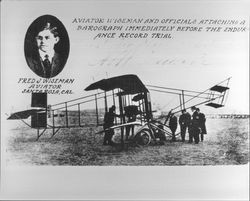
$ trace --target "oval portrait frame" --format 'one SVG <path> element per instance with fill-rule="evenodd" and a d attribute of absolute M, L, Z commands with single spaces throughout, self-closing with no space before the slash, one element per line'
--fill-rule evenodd
<path fill-rule="evenodd" d="M 61 21 L 55 17 L 51 15 L 43 15 L 34 20 L 29 27 L 26 33 L 24 41 L 24 52 L 26 61 L 30 69 L 37 75 L 44 78 L 52 78 L 58 75 L 63 70 L 68 58 L 69 54 L 70 46 L 69 37 L 66 29 Z M 46 71 L 46 67 L 44 63 L 44 59 L 39 52 L 43 52 L 38 49 L 37 41 L 37 37 L 40 32 L 45 29 L 50 30 L 52 34 L 60 40 L 54 45 L 54 54 L 50 60 L 49 67 L 49 71 Z"/>

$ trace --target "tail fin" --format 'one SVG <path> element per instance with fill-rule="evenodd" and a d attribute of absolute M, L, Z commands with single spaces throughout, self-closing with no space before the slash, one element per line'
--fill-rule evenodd
<path fill-rule="evenodd" d="M 47 93 L 32 93 L 31 107 L 38 107 L 47 108 Z"/>
<path fill-rule="evenodd" d="M 31 116 L 31 127 L 34 128 L 43 128 L 47 127 L 47 93 L 32 93 L 31 106 L 32 107 L 41 107 L 45 109 L 45 110 L 41 112 L 37 112 L 32 115 Z"/>

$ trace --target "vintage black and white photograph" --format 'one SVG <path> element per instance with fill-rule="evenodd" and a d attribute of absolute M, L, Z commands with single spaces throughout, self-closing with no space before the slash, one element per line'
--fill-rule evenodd
<path fill-rule="evenodd" d="M 2 13 L 1 48 L 2 96 L 1 101 L 2 115 L 1 148 L 3 166 L 7 172 L 16 168 L 34 168 L 34 176 L 36 170 L 42 171 L 49 167 L 55 170 L 69 169 L 71 173 L 77 169 L 90 177 L 97 174 L 87 173 L 88 168 L 100 174 L 103 169 L 111 170 L 127 168 L 142 168 L 141 176 L 146 179 L 149 174 L 144 175 L 143 171 L 148 169 L 155 173 L 167 175 L 180 179 L 186 179 L 186 176 L 171 174 L 168 170 L 198 178 L 196 170 L 204 171 L 211 168 L 235 168 L 227 177 L 232 177 L 237 170 L 243 168 L 243 175 L 249 164 L 249 20 L 248 3 L 218 3 L 207 1 L 196 2 L 148 1 L 106 2 L 75 1 L 71 3 L 64 1 L 46 1 L 46 6 L 43 2 L 17 1 L 2 1 Z M 195 199 L 214 199 L 216 194 L 193 195 Z M 222 199 L 236 199 L 239 194 L 229 190 L 232 194 L 223 194 Z M 178 200 L 178 195 L 185 199 L 192 198 L 191 194 L 175 194 L 170 198 Z M 244 176 L 237 179 L 243 185 L 241 197 L 245 199 L 246 185 L 241 181 Z M 182 187 L 188 183 L 176 181 L 174 185 Z M 222 180 L 229 185 L 234 179 Z M 157 172 L 154 168 L 162 168 L 162 172 Z M 209 179 L 217 176 L 205 174 Z M 8 13 L 10 9 L 20 11 Z M 120 178 L 110 173 L 112 178 Z M 122 179 L 118 181 L 125 185 Z M 133 174 L 127 178 L 134 178 Z"/>

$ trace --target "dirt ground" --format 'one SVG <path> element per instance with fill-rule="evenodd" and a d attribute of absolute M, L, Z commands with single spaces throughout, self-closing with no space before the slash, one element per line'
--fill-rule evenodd
<path fill-rule="evenodd" d="M 205 141 L 198 144 L 188 144 L 186 136 L 186 142 L 182 143 L 181 141 L 174 142 L 166 141 L 164 145 L 158 145 L 154 144 L 144 147 L 140 147 L 133 145 L 128 146 L 127 150 L 121 150 L 119 146 L 102 146 L 103 134 L 94 134 L 102 128 L 93 127 L 72 129 L 61 129 L 54 137 L 50 139 L 51 133 L 50 129 L 36 142 L 36 130 L 23 126 L 19 126 L 11 130 L 8 137 L 7 155 L 7 164 L 10 165 L 16 164 L 21 165 L 45 165 L 90 166 L 147 166 L 162 165 L 166 166 L 185 165 L 230 165 L 245 164 L 249 162 L 249 119 L 207 119 L 207 127 L 208 133 L 205 137 Z M 115 139 L 120 139 L 118 134 Z"/>

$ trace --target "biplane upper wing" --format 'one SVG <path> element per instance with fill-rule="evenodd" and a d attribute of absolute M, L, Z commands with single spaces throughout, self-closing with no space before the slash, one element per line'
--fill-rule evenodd
<path fill-rule="evenodd" d="M 132 74 L 127 74 L 129 75 L 125 75 L 114 77 L 107 79 L 103 79 L 97 82 L 93 83 L 86 88 L 85 89 L 86 91 L 98 89 L 101 89 L 105 91 L 109 91 L 114 89 L 119 88 L 123 90 L 123 93 L 130 94 L 134 94 L 144 92 L 148 92 L 147 88 L 145 86 L 137 76 Z"/>
<path fill-rule="evenodd" d="M 43 112 L 46 110 L 42 109 L 28 109 L 30 110 L 19 111 L 21 112 L 16 112 L 11 114 L 9 118 L 8 116 L 8 120 L 24 119 L 26 119 L 33 115 L 37 114 L 39 112 Z"/>

